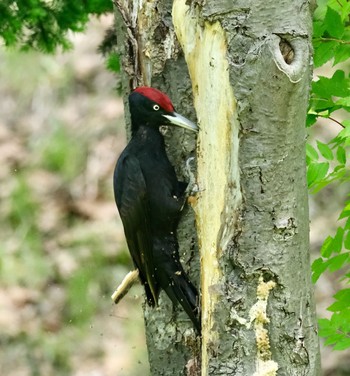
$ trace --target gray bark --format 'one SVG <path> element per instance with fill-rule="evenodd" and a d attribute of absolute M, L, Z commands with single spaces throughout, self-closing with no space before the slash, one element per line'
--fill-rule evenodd
<path fill-rule="evenodd" d="M 311 74 L 311 17 L 308 2 L 300 0 L 266 1 L 192 1 L 174 0 L 173 21 L 171 15 L 172 1 L 142 1 L 142 7 L 135 1 L 117 4 L 137 15 L 128 35 L 118 11 L 116 17 L 119 37 L 125 35 L 129 48 L 124 48 L 125 88 L 128 92 L 133 85 L 145 83 L 167 92 L 179 112 L 193 120 L 197 117 L 201 128 L 197 145 L 199 195 L 193 209 L 186 208 L 178 233 L 184 264 L 193 281 L 199 286 L 199 251 L 201 256 L 201 276 L 203 328 L 202 344 L 196 337 L 185 314 L 162 294 L 159 308 L 155 310 L 145 306 L 146 336 L 152 375 L 199 375 L 199 360 L 202 356 L 202 375 L 241 375 L 268 376 L 301 375 L 320 376 L 319 354 L 308 249 L 308 209 L 305 173 L 305 118 Z M 185 161 L 197 149 L 193 136 L 175 128 L 165 133 L 169 155 L 182 179 Z M 175 38 L 173 23 L 183 51 Z M 195 231 L 195 218 L 198 236 L 199 250 Z"/>

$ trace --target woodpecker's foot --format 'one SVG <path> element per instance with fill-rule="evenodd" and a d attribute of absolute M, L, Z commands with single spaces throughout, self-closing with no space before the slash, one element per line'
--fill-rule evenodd
<path fill-rule="evenodd" d="M 185 194 L 186 197 L 190 196 L 194 196 L 200 191 L 197 183 L 196 178 L 194 174 L 191 169 L 191 162 L 195 161 L 195 157 L 191 157 L 187 159 L 186 164 L 186 174 L 188 178 L 189 181 L 186 189 Z"/>

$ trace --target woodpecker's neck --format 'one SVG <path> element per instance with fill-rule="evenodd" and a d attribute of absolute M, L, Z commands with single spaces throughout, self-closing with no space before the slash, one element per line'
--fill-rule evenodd
<path fill-rule="evenodd" d="M 144 132 L 147 131 L 147 128 L 159 133 L 159 125 L 154 124 L 156 125 L 151 124 L 146 121 L 144 122 L 134 121 L 133 117 L 131 117 L 131 130 L 132 136 L 136 135 L 141 129 L 143 133 Z M 149 133 L 152 134 L 152 131 Z"/>
<path fill-rule="evenodd" d="M 153 127 L 146 125 L 140 125 L 142 126 L 138 126 L 136 130 L 132 130 L 132 137 L 133 139 L 137 139 L 140 145 L 142 145 L 146 146 L 150 148 L 154 148 L 158 149 L 160 147 L 164 147 L 164 139 L 162 135 L 159 130 L 159 127 Z"/>

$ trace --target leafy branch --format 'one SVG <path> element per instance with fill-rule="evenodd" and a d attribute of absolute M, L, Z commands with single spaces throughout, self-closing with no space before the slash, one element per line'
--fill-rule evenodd
<path fill-rule="evenodd" d="M 327 118 L 332 121 L 336 123 L 342 127 L 342 128 L 346 128 L 345 127 L 341 122 L 334 118 L 330 116 L 327 117 L 323 116 L 321 117 Z"/>
<path fill-rule="evenodd" d="M 347 163 L 347 156 L 350 143 L 350 121 L 339 118 L 339 110 L 350 113 L 350 78 L 338 64 L 346 60 L 350 55 L 350 28 L 348 22 L 350 10 L 350 3 L 345 0 L 319 0 L 314 16 L 314 33 L 313 37 L 314 55 L 314 64 L 316 68 L 328 62 L 332 62 L 333 67 L 337 65 L 337 69 L 330 78 L 318 76 L 312 84 L 307 121 L 307 127 L 313 126 L 319 118 L 324 118 L 336 123 L 342 127 L 339 133 L 327 143 L 317 140 L 315 147 L 307 143 L 307 177 L 309 189 L 315 193 L 332 183 L 342 183 L 350 181 L 350 173 Z M 312 279 L 315 284 L 320 276 L 327 271 L 332 273 L 337 272 L 345 286 L 350 284 L 350 200 L 339 215 L 340 224 L 334 236 L 328 236 L 321 247 L 320 256 L 312 264 Z M 330 319 L 323 318 L 319 320 L 319 335 L 326 338 L 325 345 L 332 345 L 335 350 L 342 350 L 350 348 L 350 288 L 342 288 L 334 296 L 335 301 L 328 309 L 332 314 Z"/>

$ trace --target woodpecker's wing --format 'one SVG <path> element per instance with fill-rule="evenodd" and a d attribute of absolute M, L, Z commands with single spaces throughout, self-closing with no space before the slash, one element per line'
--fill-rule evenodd
<path fill-rule="evenodd" d="M 152 235 L 150 225 L 150 210 L 146 184 L 140 164 L 137 158 L 127 153 L 123 153 L 119 159 L 114 174 L 114 192 L 117 205 L 123 224 L 126 238 L 129 250 L 135 265 L 139 270 L 141 281 L 144 285 L 148 302 L 152 305 L 156 305 L 159 291 L 154 274 L 154 267 L 152 247 Z"/>

